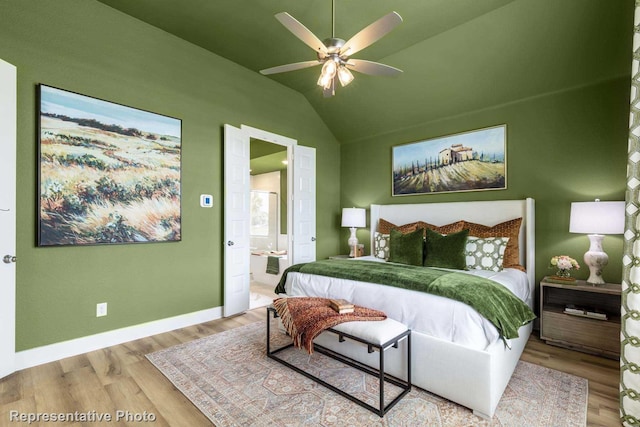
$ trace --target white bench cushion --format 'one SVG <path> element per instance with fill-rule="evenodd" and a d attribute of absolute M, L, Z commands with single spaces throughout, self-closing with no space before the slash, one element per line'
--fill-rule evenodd
<path fill-rule="evenodd" d="M 354 336 L 373 344 L 381 345 L 397 337 L 408 329 L 405 325 L 393 319 L 388 318 L 381 321 L 353 321 L 341 323 L 331 328 L 336 331 Z"/>

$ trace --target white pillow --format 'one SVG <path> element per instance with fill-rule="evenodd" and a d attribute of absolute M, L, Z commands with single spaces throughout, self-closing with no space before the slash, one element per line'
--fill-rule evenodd
<path fill-rule="evenodd" d="M 374 250 L 373 255 L 377 258 L 384 259 L 382 260 L 388 261 L 389 257 L 389 248 L 390 234 L 383 234 L 375 231 L 374 238 Z"/>
<path fill-rule="evenodd" d="M 467 270 L 479 269 L 477 270 L 485 270 L 497 272 L 503 270 L 503 262 L 504 254 L 509 238 L 507 237 L 491 237 L 481 238 L 469 236 L 467 240 L 465 255 L 466 255 Z"/>

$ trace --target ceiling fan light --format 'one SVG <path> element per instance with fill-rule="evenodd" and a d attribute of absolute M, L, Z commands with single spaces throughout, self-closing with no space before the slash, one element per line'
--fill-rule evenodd
<path fill-rule="evenodd" d="M 343 65 L 341 65 L 338 69 L 338 77 L 342 86 L 344 87 L 346 86 L 353 81 L 354 77 L 352 73 Z"/>
<path fill-rule="evenodd" d="M 326 99 L 335 95 L 335 89 L 337 77 L 334 77 L 334 78 L 330 80 L 328 85 L 327 86 L 323 88 L 323 94 Z"/>
<path fill-rule="evenodd" d="M 323 88 L 328 86 L 333 78 L 332 76 L 323 72 L 320 76 L 317 82 L 317 85 L 323 87 Z"/>
<path fill-rule="evenodd" d="M 321 74 L 317 83 L 320 86 L 326 89 L 330 87 L 338 69 L 338 65 L 335 60 L 333 58 L 326 60 L 323 66 Z"/>
<path fill-rule="evenodd" d="M 327 89 L 331 89 L 333 91 L 334 91 L 336 83 L 336 79 L 337 79 L 335 76 L 331 79 L 330 79 L 326 86 L 323 88 Z"/>
<path fill-rule="evenodd" d="M 320 83 L 323 83 L 318 85 L 322 87 L 324 88 L 322 89 L 329 89 L 333 86 L 335 77 L 331 77 L 329 76 Z"/>
<path fill-rule="evenodd" d="M 326 60 L 322 68 L 322 74 L 326 74 L 331 76 L 334 77 L 337 70 L 337 63 L 332 59 Z"/>

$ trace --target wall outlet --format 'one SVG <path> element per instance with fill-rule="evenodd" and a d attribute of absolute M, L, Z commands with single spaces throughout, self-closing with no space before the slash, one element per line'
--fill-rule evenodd
<path fill-rule="evenodd" d="M 96 307 L 96 317 L 100 317 L 107 316 L 107 303 L 105 302 L 103 303 L 98 303 Z"/>

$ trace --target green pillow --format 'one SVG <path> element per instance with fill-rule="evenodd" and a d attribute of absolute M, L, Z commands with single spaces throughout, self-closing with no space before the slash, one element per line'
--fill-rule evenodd
<path fill-rule="evenodd" d="M 409 233 L 404 234 L 396 230 L 390 230 L 389 249 L 389 262 L 399 263 L 419 266 L 423 265 L 424 243 L 424 229 L 421 228 Z"/>
<path fill-rule="evenodd" d="M 426 242 L 426 257 L 424 262 L 424 266 L 429 267 L 436 267 L 462 270 L 466 270 L 466 262 L 465 251 L 469 230 L 467 229 L 458 232 L 445 235 L 427 229 Z"/>

